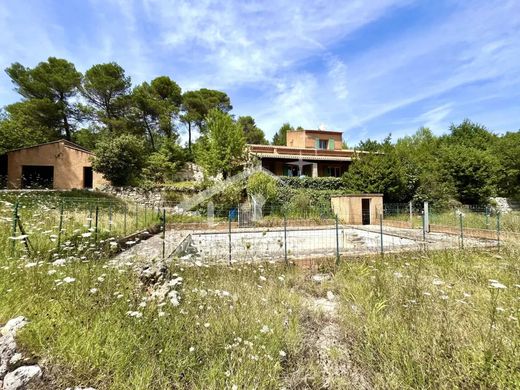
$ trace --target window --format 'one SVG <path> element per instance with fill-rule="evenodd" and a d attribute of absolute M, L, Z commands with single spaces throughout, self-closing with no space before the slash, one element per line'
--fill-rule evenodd
<path fill-rule="evenodd" d="M 318 147 L 318 149 L 327 149 L 328 147 L 328 141 L 326 140 L 319 140 Z"/>
<path fill-rule="evenodd" d="M 326 171 L 327 176 L 332 177 L 340 177 L 340 168 L 338 167 L 328 167 L 327 166 Z"/>

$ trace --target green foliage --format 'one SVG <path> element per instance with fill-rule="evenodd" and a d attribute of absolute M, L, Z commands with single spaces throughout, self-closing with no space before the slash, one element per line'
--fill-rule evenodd
<path fill-rule="evenodd" d="M 104 139 L 98 143 L 92 165 L 95 170 L 101 173 L 116 186 L 121 186 L 134 183 L 140 173 L 146 162 L 144 142 L 138 137 L 131 135 L 122 135 L 117 137 Z"/>
<path fill-rule="evenodd" d="M 229 97 L 225 92 L 203 88 L 195 91 L 187 91 L 182 96 L 182 114 L 180 118 L 182 122 L 186 124 L 188 128 L 188 147 L 191 151 L 192 139 L 192 127 L 195 125 L 202 134 L 206 134 L 206 118 L 211 110 L 215 109 L 227 114 L 232 108 L 231 102 Z"/>
<path fill-rule="evenodd" d="M 263 196 L 266 201 L 267 201 L 276 197 L 278 192 L 277 189 L 277 183 L 275 179 L 268 175 L 259 171 L 258 173 L 255 173 L 248 178 L 247 185 L 247 191 L 249 195 L 255 195 L 259 194 Z"/>
<path fill-rule="evenodd" d="M 70 141 L 74 127 L 73 122 L 78 117 L 71 101 L 77 94 L 81 79 L 81 73 L 76 70 L 73 64 L 63 59 L 49 57 L 47 61 L 39 63 L 35 68 L 28 68 L 18 63 L 13 64 L 5 70 L 14 84 L 18 93 L 24 97 L 24 102 L 29 102 L 33 111 L 31 116 L 35 122 L 36 127 L 49 127 L 55 131 L 62 134 Z"/>
<path fill-rule="evenodd" d="M 242 116 L 238 118 L 237 122 L 243 131 L 246 143 L 251 144 L 268 144 L 268 142 L 265 138 L 265 134 L 261 129 L 257 127 L 254 119 L 250 116 Z"/>
<path fill-rule="evenodd" d="M 164 183 L 172 180 L 174 175 L 184 164 L 187 158 L 185 151 L 174 141 L 166 140 L 158 152 L 154 152 L 149 155 L 145 166 L 143 170 L 142 176 L 145 181 L 153 183 Z"/>
<path fill-rule="evenodd" d="M 232 174 L 243 164 L 245 149 L 245 142 L 242 130 L 232 119 L 230 116 L 217 109 L 214 109 L 209 112 L 207 119 L 207 136 L 202 137 L 197 144 L 195 152 L 196 160 L 204 169 L 207 175 L 214 176 L 221 174 L 226 178 Z"/>
<path fill-rule="evenodd" d="M 284 184 L 293 188 L 309 189 L 320 190 L 340 190 L 344 189 L 344 183 L 342 178 L 330 177 L 319 177 L 315 178 L 311 177 L 280 177 L 280 181 Z"/>
<path fill-rule="evenodd" d="M 520 198 L 520 131 L 515 132 L 509 132 L 497 139 L 491 150 L 491 154 L 499 160 L 499 167 L 500 171 L 498 175 L 499 193 L 504 196 Z"/>
<path fill-rule="evenodd" d="M 442 148 L 440 152 L 442 166 L 444 167 L 449 176 L 453 181 L 459 199 L 462 203 L 475 204 L 487 203 L 488 197 L 496 195 L 496 186 L 498 178 L 498 160 L 487 151 L 461 145 L 452 145 L 449 147 Z"/>
<path fill-rule="evenodd" d="M 398 202 L 405 201 L 408 196 L 404 168 L 401 162 L 392 152 L 385 154 L 376 154 L 372 153 L 359 155 L 356 157 L 349 169 L 343 176 L 344 185 L 346 190 L 352 193 L 380 193 L 384 194 L 385 200 L 391 202 Z"/>
<path fill-rule="evenodd" d="M 128 107 L 131 82 L 130 77 L 125 75 L 124 69 L 115 62 L 99 64 L 93 66 L 85 73 L 81 89 L 82 94 L 85 98 L 94 108 L 94 115 L 92 119 L 107 126 L 110 131 L 116 128 L 121 129 L 123 123 L 121 120 L 125 111 Z"/>
<path fill-rule="evenodd" d="M 286 146 L 287 140 L 287 132 L 295 129 L 288 123 L 284 123 L 275 135 L 274 135 L 272 143 L 273 145 Z"/>

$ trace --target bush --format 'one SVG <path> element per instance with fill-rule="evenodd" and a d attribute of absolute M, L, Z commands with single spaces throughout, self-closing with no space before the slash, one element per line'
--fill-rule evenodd
<path fill-rule="evenodd" d="M 315 178 L 309 177 L 281 177 L 281 183 L 293 188 L 303 189 L 326 190 L 340 190 L 344 188 L 344 184 L 342 178 L 330 177 L 319 177 Z"/>
<path fill-rule="evenodd" d="M 258 173 L 255 173 L 248 178 L 247 185 L 247 191 L 249 195 L 262 195 L 266 201 L 267 201 L 276 197 L 278 193 L 277 184 L 275 179 L 268 175 L 259 171 Z"/>
<path fill-rule="evenodd" d="M 113 185 L 122 186 L 132 184 L 141 172 L 146 160 L 145 151 L 145 145 L 142 139 L 132 135 L 122 135 L 115 138 L 106 138 L 98 143 L 92 165 L 94 170 L 103 174 L 106 179 L 112 182 Z"/>

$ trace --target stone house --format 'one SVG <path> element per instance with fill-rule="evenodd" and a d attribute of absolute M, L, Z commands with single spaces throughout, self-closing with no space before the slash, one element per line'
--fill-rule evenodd
<path fill-rule="evenodd" d="M 95 188 L 108 183 L 101 174 L 93 171 L 91 159 L 93 155 L 92 152 L 72 142 L 63 139 L 55 141 L 8 151 L 0 159 L 0 175 L 5 177 L 5 186 L 9 189 L 35 189 L 40 188 L 63 189 Z"/>

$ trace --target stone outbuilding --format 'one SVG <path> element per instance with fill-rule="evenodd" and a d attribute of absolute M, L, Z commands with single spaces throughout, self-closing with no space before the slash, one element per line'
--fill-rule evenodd
<path fill-rule="evenodd" d="M 380 222 L 380 215 L 383 211 L 383 194 L 348 194 L 350 195 L 332 196 L 331 199 L 331 207 L 342 223 L 356 225 L 365 225 L 376 224 Z"/>
<path fill-rule="evenodd" d="M 72 142 L 64 139 L 9 151 L 0 160 L 1 170 L 0 175 L 4 175 L 6 179 L 6 185 L 8 189 L 35 189 L 39 188 L 58 189 L 70 189 L 95 188 L 108 183 L 101 174 L 93 171 L 91 160 L 93 156 L 92 152 Z"/>

